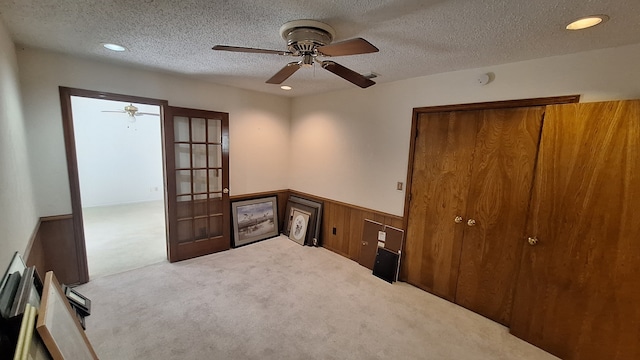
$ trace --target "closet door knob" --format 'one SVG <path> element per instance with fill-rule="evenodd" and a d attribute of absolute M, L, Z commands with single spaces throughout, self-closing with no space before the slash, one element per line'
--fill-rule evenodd
<path fill-rule="evenodd" d="M 470 219 L 467 221 L 467 225 L 471 227 L 476 225 L 476 221 L 474 219 Z"/>
<path fill-rule="evenodd" d="M 529 245 L 534 246 L 538 243 L 538 239 L 534 237 L 529 237 L 528 240 Z"/>
<path fill-rule="evenodd" d="M 454 218 L 454 222 L 458 224 L 463 222 L 463 217 L 461 216 L 457 216 Z"/>

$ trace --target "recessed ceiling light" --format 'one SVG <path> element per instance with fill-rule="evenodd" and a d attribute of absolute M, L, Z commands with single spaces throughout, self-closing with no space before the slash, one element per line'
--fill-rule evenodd
<path fill-rule="evenodd" d="M 283 90 L 287 90 L 287 91 L 292 89 L 292 87 L 287 85 L 282 85 L 280 88 Z"/>
<path fill-rule="evenodd" d="M 566 30 L 580 30 L 595 26 L 604 22 L 610 18 L 606 15 L 592 15 L 590 16 L 582 17 L 572 22 L 566 26 Z"/>
<path fill-rule="evenodd" d="M 122 52 L 126 50 L 126 48 L 120 45 L 111 43 L 104 43 L 103 45 L 106 49 L 118 52 Z"/>

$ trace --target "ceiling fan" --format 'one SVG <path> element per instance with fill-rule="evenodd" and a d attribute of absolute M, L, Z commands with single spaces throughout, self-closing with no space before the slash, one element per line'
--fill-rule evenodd
<path fill-rule="evenodd" d="M 145 115 L 158 116 L 160 114 L 143 112 L 138 111 L 138 108 L 131 103 L 130 104 L 130 105 L 125 106 L 123 110 L 103 110 L 102 112 L 120 113 L 124 113 L 128 114 L 129 118 L 129 122 L 135 122 L 136 118 L 137 117 Z"/>
<path fill-rule="evenodd" d="M 363 38 L 356 38 L 331 44 L 336 32 L 327 24 L 313 20 L 295 20 L 284 24 L 280 29 L 280 34 L 287 43 L 288 50 L 284 51 L 220 45 L 216 45 L 211 49 L 235 52 L 271 54 L 287 56 L 301 57 L 298 61 L 290 62 L 265 82 L 271 84 L 281 84 L 302 67 L 313 67 L 313 63 L 318 63 L 323 68 L 362 88 L 366 88 L 375 84 L 372 80 L 350 69 L 330 60 L 319 61 L 318 57 L 330 57 L 363 54 L 378 52 L 377 48 Z"/>

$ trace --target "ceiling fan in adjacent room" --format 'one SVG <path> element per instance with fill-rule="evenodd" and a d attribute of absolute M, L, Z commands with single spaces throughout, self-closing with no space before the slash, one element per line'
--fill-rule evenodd
<path fill-rule="evenodd" d="M 129 122 L 134 122 L 136 121 L 136 117 L 147 115 L 155 116 L 159 116 L 159 114 L 153 113 L 142 112 L 138 111 L 139 109 L 131 103 L 130 104 L 124 107 L 123 110 L 104 110 L 101 112 L 120 113 L 124 113 L 128 115 L 129 117 Z"/>
<path fill-rule="evenodd" d="M 366 88 L 375 84 L 371 79 L 333 61 L 327 60 L 319 60 L 318 57 L 330 57 L 363 54 L 378 52 L 379 50 L 365 39 L 356 38 L 331 44 L 336 32 L 327 24 L 313 20 L 296 20 L 284 24 L 280 29 L 280 35 L 286 40 L 288 50 L 275 50 L 219 45 L 214 46 L 212 50 L 218 50 L 236 52 L 269 54 L 299 57 L 298 61 L 290 62 L 265 82 L 271 84 L 281 84 L 302 67 L 313 67 L 313 63 L 318 63 L 323 68 L 362 88 Z"/>

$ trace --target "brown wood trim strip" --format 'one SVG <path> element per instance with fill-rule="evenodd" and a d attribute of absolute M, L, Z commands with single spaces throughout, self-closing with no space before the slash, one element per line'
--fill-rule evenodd
<path fill-rule="evenodd" d="M 294 190 L 289 190 L 292 195 L 298 195 L 303 197 L 307 197 L 311 199 L 314 199 L 325 202 L 330 202 L 339 205 L 358 210 L 365 212 L 369 212 L 373 213 L 394 219 L 400 221 L 404 221 L 404 217 L 383 212 L 355 205 L 322 197 L 313 195 L 306 193 Z"/>
<path fill-rule="evenodd" d="M 77 215 L 74 224 L 74 237 L 76 248 L 76 254 L 82 254 L 75 259 L 80 280 L 79 283 L 85 283 L 89 281 L 88 267 L 87 263 L 82 214 L 79 179 L 73 121 L 71 100 L 71 96 L 77 93 L 77 89 L 60 87 L 59 90 L 65 146 L 69 184 L 72 208 L 72 213 Z"/>
<path fill-rule="evenodd" d="M 41 217 L 40 220 L 41 222 L 52 221 L 56 221 L 73 219 L 73 215 L 71 214 L 64 214 L 62 215 L 57 215 L 53 216 Z"/>
<path fill-rule="evenodd" d="M 418 120 L 420 113 L 414 109 L 412 117 L 411 131 L 410 140 L 410 147 L 408 157 L 408 162 L 407 177 L 405 183 L 405 197 L 403 215 L 403 228 L 405 231 L 408 229 L 409 213 L 411 196 L 413 168 L 415 149 L 416 144 L 415 144 L 418 134 Z M 401 271 L 400 277 L 403 278 L 403 272 Z M 404 252 L 404 244 L 402 249 Z"/>
<path fill-rule="evenodd" d="M 574 103 L 578 103 L 580 99 L 580 95 L 569 95 L 567 96 L 563 96 L 539 98 L 512 100 L 496 101 L 492 102 L 474 103 L 450 105 L 446 105 L 426 107 L 413 108 L 414 118 L 416 113 L 428 113 L 439 112 L 462 111 L 511 108 L 518 107 L 528 107 L 552 105 Z"/>
<path fill-rule="evenodd" d="M 245 194 L 229 196 L 231 201 L 243 200 L 251 198 L 257 198 L 275 195 L 279 193 L 286 193 L 290 191 L 288 189 L 284 189 L 282 190 L 268 191 L 262 192 Z"/>
<path fill-rule="evenodd" d="M 70 96 L 84 97 L 108 100 L 127 102 L 133 102 L 152 105 L 167 106 L 169 101 L 165 100 L 127 95 L 112 93 L 97 91 L 74 88 L 64 87 L 59 87 L 61 92 L 64 92 Z"/>

